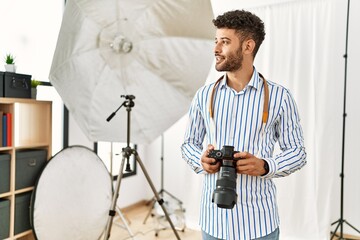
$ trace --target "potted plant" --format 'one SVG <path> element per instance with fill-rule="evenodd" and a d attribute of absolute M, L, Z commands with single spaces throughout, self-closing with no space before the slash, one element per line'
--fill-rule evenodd
<path fill-rule="evenodd" d="M 41 83 L 39 80 L 33 79 L 31 81 L 31 97 L 32 99 L 36 99 L 37 91 L 37 86 L 42 84 Z"/>
<path fill-rule="evenodd" d="M 5 57 L 5 70 L 8 72 L 16 72 L 15 59 L 15 57 L 11 54 L 6 54 Z"/>

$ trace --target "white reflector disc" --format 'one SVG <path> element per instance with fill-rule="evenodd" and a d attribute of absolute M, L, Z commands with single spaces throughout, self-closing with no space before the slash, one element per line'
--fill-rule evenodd
<path fill-rule="evenodd" d="M 74 146 L 65 149 L 56 154 L 47 164 L 40 176 L 34 190 L 31 211 L 34 232 L 38 240 L 62 240 L 66 239 L 77 240 L 94 240 L 99 238 L 105 229 L 111 204 L 112 194 L 112 184 L 111 177 L 105 166 L 99 157 L 92 151 L 86 147 L 78 146 Z"/>

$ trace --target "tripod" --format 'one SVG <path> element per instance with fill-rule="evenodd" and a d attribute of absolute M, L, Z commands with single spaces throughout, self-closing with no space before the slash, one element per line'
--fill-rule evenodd
<path fill-rule="evenodd" d="M 115 224 L 122 228 L 126 229 L 132 239 L 134 239 L 135 236 L 131 230 L 131 228 L 129 227 L 127 219 L 125 217 L 118 206 L 117 205 L 116 209 L 119 217 L 123 223 L 123 225 L 119 224 Z M 111 152 L 110 163 L 110 167 L 111 179 L 115 179 L 112 177 L 114 177 L 112 173 L 113 167 L 113 143 L 111 143 Z"/>
<path fill-rule="evenodd" d="M 350 0 L 348 0 L 347 11 L 347 15 L 346 36 L 346 44 L 344 57 L 345 59 L 345 68 L 344 81 L 344 85 L 343 118 L 343 122 L 342 143 L 342 149 L 341 170 L 340 176 L 341 180 L 341 188 L 340 209 L 340 219 L 339 219 L 331 224 L 332 225 L 338 224 L 337 225 L 334 231 L 335 232 L 331 232 L 332 234 L 331 239 L 332 239 L 336 236 L 341 240 L 346 239 L 350 239 L 348 238 L 344 238 L 343 235 L 343 226 L 344 222 L 346 224 L 354 230 L 360 233 L 360 231 L 357 229 L 343 218 L 344 196 L 344 168 L 345 140 L 345 122 L 347 114 L 346 113 L 346 94 L 347 72 L 347 63 L 348 41 L 348 34 L 349 18 Z M 337 235 L 336 231 L 337 231 L 340 226 L 340 235 Z"/>
<path fill-rule="evenodd" d="M 130 147 L 130 116 L 131 108 L 135 106 L 134 100 L 136 96 L 130 95 L 120 95 L 125 98 L 125 101 L 118 107 L 116 111 L 111 114 L 107 119 L 108 122 L 113 118 L 118 110 L 123 106 L 125 106 L 127 111 L 127 146 L 122 149 L 122 160 L 116 185 L 114 194 L 112 200 L 111 208 L 109 211 L 109 217 L 107 222 L 106 231 L 104 236 L 104 240 L 109 239 L 112 225 L 113 221 L 116 211 L 116 203 L 119 196 L 119 191 L 121 182 L 123 175 L 123 169 L 126 159 L 126 167 L 125 171 L 131 171 L 130 168 L 129 159 L 131 155 L 134 155 L 136 160 L 139 164 L 152 190 L 154 194 L 156 199 L 161 207 L 165 215 L 167 220 L 172 228 L 177 239 L 180 240 L 180 238 L 167 212 L 167 211 L 163 205 L 164 201 L 160 197 L 155 188 L 136 150 Z"/>
<path fill-rule="evenodd" d="M 161 197 L 163 197 L 165 193 L 173 199 L 177 201 L 180 206 L 180 210 L 183 211 L 184 211 L 182 207 L 182 201 L 177 198 L 173 195 L 164 189 L 164 137 L 162 133 L 161 138 L 161 159 L 160 157 L 161 163 L 161 188 L 159 192 L 158 192 Z M 152 213 L 152 209 L 155 207 L 156 201 L 154 200 L 157 200 L 153 198 L 151 201 L 151 207 L 146 217 L 145 218 L 143 223 L 145 224 L 148 218 L 151 214 Z M 178 230 L 184 231 L 185 227 L 184 227 Z"/>

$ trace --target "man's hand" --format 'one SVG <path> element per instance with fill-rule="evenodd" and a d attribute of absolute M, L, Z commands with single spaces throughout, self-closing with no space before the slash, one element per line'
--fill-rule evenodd
<path fill-rule="evenodd" d="M 201 158 L 201 163 L 204 170 L 209 173 L 215 173 L 219 171 L 220 167 L 220 162 L 215 162 L 217 161 L 213 158 L 209 158 L 208 156 L 211 151 L 214 150 L 214 146 L 210 144 L 209 144 L 206 151 L 204 153 Z"/>
<path fill-rule="evenodd" d="M 247 152 L 242 152 L 234 154 L 234 158 L 241 158 L 240 160 L 236 161 L 236 165 L 237 173 L 241 174 L 245 174 L 253 176 L 260 176 L 266 173 L 266 171 L 264 167 L 265 161 L 266 160 L 260 159 L 251 154 Z"/>

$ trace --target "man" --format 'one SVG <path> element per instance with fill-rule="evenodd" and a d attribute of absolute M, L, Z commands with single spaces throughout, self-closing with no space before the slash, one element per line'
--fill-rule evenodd
<path fill-rule="evenodd" d="M 276 200 L 276 190 L 272 178 L 286 176 L 303 167 L 306 163 L 306 155 L 303 140 L 303 135 L 298 112 L 294 99 L 287 89 L 273 82 L 266 81 L 253 65 L 255 56 L 261 44 L 265 37 L 264 24 L 255 14 L 242 10 L 227 12 L 213 20 L 216 29 L 215 46 L 216 70 L 226 72 L 217 82 L 201 87 L 196 94 L 189 111 L 189 121 L 181 151 L 184 159 L 196 173 L 204 173 L 204 183 L 201 201 L 200 223 L 204 239 L 279 239 L 279 218 Z M 233 208 L 221 208 L 212 201 L 213 195 L 222 162 L 208 156 L 212 151 L 221 149 L 225 145 L 234 147 L 234 159 L 241 158 L 233 161 L 237 172 L 236 185 L 237 201 Z M 273 156 L 274 146 L 277 141 L 282 153 Z M 203 150 L 203 142 L 206 137 L 207 149 Z"/>

